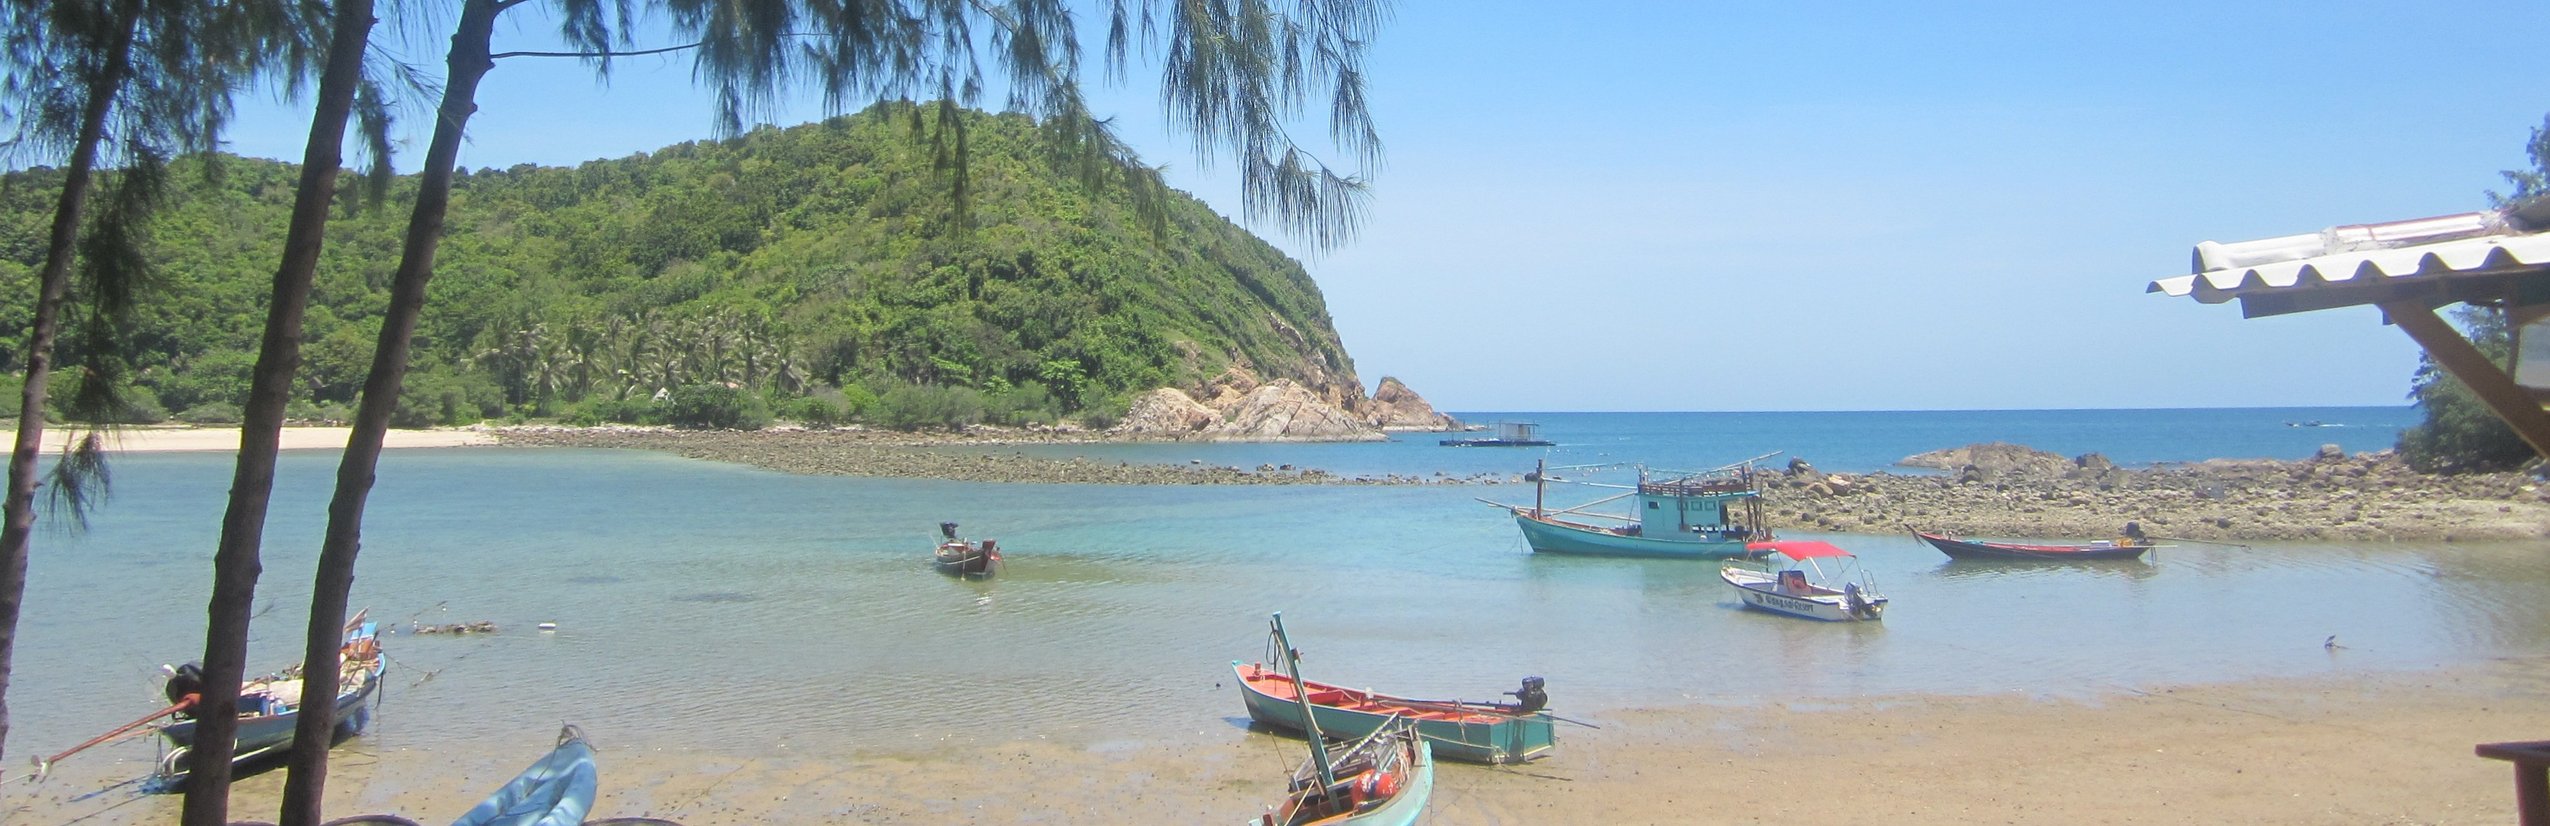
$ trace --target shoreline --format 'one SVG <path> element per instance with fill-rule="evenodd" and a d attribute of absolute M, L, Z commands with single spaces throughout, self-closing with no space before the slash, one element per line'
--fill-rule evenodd
<path fill-rule="evenodd" d="M 2155 537 L 2201 542 L 2282 541 L 2518 541 L 2550 538 L 2550 486 L 2515 472 L 2437 476 L 2413 472 L 2387 452 L 2349 456 L 2328 453 L 2305 460 L 2214 460 L 2132 469 L 2095 465 L 1931 475 L 1888 472 L 1823 474 L 1802 461 L 1764 473 L 1763 497 L 1775 528 L 1846 534 L 1899 534 L 1911 527 L 1960 535 L 2015 539 L 2113 536 L 2126 521 L 2139 521 Z M 1027 444 L 1117 444 L 1158 442 L 1082 431 L 977 429 L 964 433 L 907 433 L 851 428 L 829 430 L 685 431 L 664 428 L 477 425 L 463 428 L 387 431 L 385 449 L 491 446 L 641 450 L 800 474 L 985 482 L 1123 485 L 1500 485 L 1521 483 L 1514 475 L 1343 477 L 1318 468 L 1175 465 L 1056 459 L 985 450 Z M 123 452 L 236 452 L 238 428 L 130 427 L 109 434 L 111 449 Z M 343 427 L 286 427 L 281 433 L 284 450 L 341 448 L 351 430 Z M 59 451 L 64 430 L 47 429 L 47 450 Z"/>
<path fill-rule="evenodd" d="M 1427 821 L 1436 824 L 1798 822 L 1844 813 L 1892 824 L 1963 824 L 1977 822 L 2330 824 L 2335 823 L 2511 823 L 2516 802 L 2507 764 L 2473 756 L 2475 744 L 2541 737 L 2539 709 L 2550 703 L 2550 657 L 2535 655 L 2425 671 L 2340 673 L 2139 689 L 2117 687 L 2084 697 L 1930 695 L 1789 701 L 1686 695 L 1689 705 L 1591 714 L 1603 729 L 1566 728 L 1552 757 L 1519 766 L 1440 765 Z M 1304 748 L 1296 738 L 1251 731 L 1225 718 L 1197 721 L 1196 734 L 1171 740 L 1070 742 L 1044 738 L 884 749 L 815 735 L 742 753 L 655 746 L 623 732 L 593 731 L 603 783 L 594 817 L 655 816 L 694 826 L 769 823 L 948 823 L 1079 822 L 1100 811 L 1148 822 L 1236 822 L 1273 801 Z M 331 816 L 387 811 L 433 823 L 466 809 L 547 748 L 548 732 L 524 732 L 518 740 L 457 754 L 399 748 L 390 734 L 353 739 L 332 754 L 327 808 Z M 46 784 L 0 786 L 0 810 L 42 822 L 168 823 L 180 804 L 176 795 L 84 800 L 95 764 Z M 232 819 L 264 819 L 279 801 L 283 771 L 241 778 L 232 790 Z"/>

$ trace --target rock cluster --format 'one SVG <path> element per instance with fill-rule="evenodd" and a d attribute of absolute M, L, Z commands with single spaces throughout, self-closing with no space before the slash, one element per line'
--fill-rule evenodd
<path fill-rule="evenodd" d="M 1362 415 L 1371 424 L 1386 431 L 1441 431 L 1460 430 L 1461 424 L 1450 416 L 1438 412 L 1423 398 L 1395 377 L 1385 376 L 1372 394 Z"/>
<path fill-rule="evenodd" d="M 1913 528 L 1983 536 L 2097 538 L 2114 536 L 2127 521 L 2138 521 L 2152 535 L 2200 540 L 2480 541 L 2550 538 L 2550 495 L 2540 483 L 2520 473 L 2437 476 L 2413 472 L 2388 451 L 2350 456 L 2330 446 L 2308 461 L 2215 460 L 2127 470 L 2094 453 L 2071 459 L 2012 445 L 1976 445 L 1907 458 L 1902 464 L 1941 468 L 1940 475 L 1823 474 L 1801 460 L 1770 476 L 1764 495 L 1777 525 L 1817 531 L 1884 534 Z"/>
<path fill-rule="evenodd" d="M 1448 429 L 1455 424 L 1395 378 L 1386 378 L 1374 397 L 1329 398 L 1291 379 L 1262 380 L 1243 367 L 1235 366 L 1207 382 L 1194 394 L 1175 388 L 1160 388 L 1136 398 L 1123 418 L 1107 433 L 1117 438 L 1189 441 L 1378 441 L 1384 439 L 1383 429 Z"/>

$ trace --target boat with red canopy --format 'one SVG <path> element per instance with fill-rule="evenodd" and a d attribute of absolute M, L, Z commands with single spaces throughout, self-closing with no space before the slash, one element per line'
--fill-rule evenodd
<path fill-rule="evenodd" d="M 1878 592 L 1854 554 L 1826 542 L 1811 540 L 1781 540 L 1749 543 L 1747 550 L 1767 555 L 1760 563 L 1731 562 L 1721 570 L 1722 580 L 1736 592 L 1745 607 L 1822 621 L 1879 621 L 1889 600 Z"/>

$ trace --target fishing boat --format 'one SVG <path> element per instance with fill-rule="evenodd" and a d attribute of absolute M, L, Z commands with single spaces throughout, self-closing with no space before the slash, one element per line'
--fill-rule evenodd
<path fill-rule="evenodd" d="M 2075 560 L 2128 560 L 2137 559 L 2154 547 L 2148 540 L 2129 536 L 2115 540 L 2101 540 L 2083 544 L 2029 544 L 1990 542 L 1956 538 L 1915 530 L 1914 536 L 1954 559 L 2066 561 Z"/>
<path fill-rule="evenodd" d="M 1273 618 L 1273 636 L 1284 655 L 1285 671 L 1293 676 L 1292 697 L 1303 720 L 1311 756 L 1289 779 L 1286 800 L 1258 818 L 1260 826 L 1343 826 L 1408 826 L 1418 820 L 1430 798 L 1434 772 L 1431 746 L 1412 719 L 1394 714 L 1359 739 L 1337 747 L 1328 744 L 1309 700 L 1314 691 L 1298 678 L 1298 659 L 1285 634 L 1279 612 Z"/>
<path fill-rule="evenodd" d="M 1706 472 L 1651 471 L 1643 466 L 1593 465 L 1553 468 L 1539 462 L 1531 478 L 1537 484 L 1534 503 L 1525 506 L 1478 500 L 1510 512 L 1527 543 L 1535 553 L 1691 559 L 1724 559 L 1749 556 L 1746 544 L 1774 538 L 1762 505 L 1755 463 L 1768 455 Z M 1564 509 L 1547 508 L 1547 485 L 1552 481 L 1628 491 Z M 1634 467 L 1637 481 L 1632 485 L 1552 478 L 1551 471 L 1600 471 Z M 1626 500 L 1629 514 L 1597 513 L 1588 509 Z"/>
<path fill-rule="evenodd" d="M 1526 677 L 1518 690 L 1504 693 L 1517 699 L 1512 703 L 1412 699 L 1303 679 L 1284 668 L 1234 661 L 1232 665 L 1251 720 L 1277 729 L 1306 733 L 1314 727 L 1332 738 L 1360 738 L 1379 730 L 1394 719 L 1409 720 L 1433 746 L 1435 755 L 1450 760 L 1493 765 L 1526 761 L 1543 756 L 1554 747 L 1553 716 L 1543 710 L 1548 700 L 1541 677 Z M 1290 662 L 1293 658 L 1289 645 L 1279 645 L 1273 661 Z"/>
<path fill-rule="evenodd" d="M 1877 592 L 1853 554 L 1822 541 L 1771 541 L 1753 543 L 1752 549 L 1767 554 L 1757 567 L 1739 561 L 1723 567 L 1720 577 L 1737 593 L 1745 607 L 1798 617 L 1828 621 L 1874 621 L 1882 619 L 1888 599 Z M 1818 559 L 1832 563 L 1836 570 L 1829 576 Z M 1838 589 L 1832 583 L 1842 582 Z"/>
<path fill-rule="evenodd" d="M 1478 447 L 1512 447 L 1551 446 L 1555 443 L 1539 438 L 1536 423 L 1516 422 L 1500 422 L 1493 425 L 1497 435 L 1490 438 L 1464 439 L 1439 439 L 1439 446 Z"/>
<path fill-rule="evenodd" d="M 234 764 L 285 751 L 293 745 L 298 715 L 304 707 L 302 665 L 297 664 L 279 672 L 244 682 L 239 693 Z M 358 611 L 345 627 L 345 639 L 339 653 L 338 691 L 335 701 L 336 736 L 358 733 L 369 719 L 364 703 L 375 693 L 386 664 L 378 642 L 376 625 L 367 619 L 368 611 Z M 172 791 L 180 786 L 189 766 L 187 759 L 194 740 L 196 721 L 188 710 L 201 690 L 201 666 L 191 663 L 174 669 L 163 688 L 179 720 L 158 728 L 169 750 L 160 758 L 156 771 L 144 786 L 154 791 Z"/>
<path fill-rule="evenodd" d="M 593 749 L 574 725 L 563 726 L 552 752 L 537 761 L 455 821 L 453 826 L 578 826 L 590 810 L 599 787 Z"/>
<path fill-rule="evenodd" d="M 994 573 L 1002 561 L 995 540 L 987 539 L 977 542 L 969 542 L 957 534 L 958 523 L 943 521 L 940 525 L 944 539 L 934 550 L 934 565 L 940 572 L 964 577 L 988 577 Z"/>

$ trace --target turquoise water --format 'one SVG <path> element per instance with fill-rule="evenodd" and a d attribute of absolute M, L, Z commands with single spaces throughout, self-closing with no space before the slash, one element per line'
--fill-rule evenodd
<path fill-rule="evenodd" d="M 2550 570 L 2538 545 L 2295 545 L 2163 548 L 2151 562 L 2043 567 L 1950 562 L 1903 536 L 1830 536 L 1860 554 L 1894 603 L 1884 624 L 1822 625 L 1738 610 L 1707 563 L 1536 557 L 1524 549 L 1509 518 L 1472 497 L 1526 501 L 1528 486 L 1099 487 L 806 477 L 642 453 L 486 448 L 390 452 L 373 502 L 354 600 L 387 624 L 492 620 L 505 629 L 495 636 L 388 636 L 391 670 L 367 748 L 457 748 L 575 723 L 617 745 L 759 753 L 918 752 L 1027 737 L 1093 743 L 1168 741 L 1235 724 L 1242 713 L 1227 663 L 1261 658 L 1268 613 L 1283 610 L 1312 677 L 1416 695 L 1491 698 L 1527 675 L 1545 676 L 1557 711 L 1585 720 L 1624 708 L 1930 693 L 2087 697 L 2162 684 L 2430 668 L 2540 650 L 2550 638 Z M 157 707 L 158 666 L 198 657 L 211 554 L 231 465 L 225 454 L 122 456 L 114 499 L 86 534 L 40 534 L 11 695 L 11 755 L 49 753 Z M 252 663 L 276 668 L 295 658 L 334 452 L 287 453 L 269 531 Z M 925 561 L 942 519 L 1001 540 L 1010 564 L 1000 577 L 975 583 L 935 575 Z M 1477 450 L 1389 445 L 1317 446 L 1317 453 L 1415 473 L 1398 455 L 1478 455 Z M 1697 437 L 1651 436 L 1661 457 L 1741 453 L 1719 427 Z M 1922 436 L 1965 431 L 1952 415 L 1843 415 Z M 2162 435 L 2102 447 L 2088 431 L 2071 449 L 2170 461 Z M 1795 432 L 1759 438 L 1813 457 L 1887 454 L 1896 446 L 1837 449 Z M 1559 439 L 1609 414 L 1541 415 Z M 2261 438 L 2234 455 L 2278 455 L 2292 445 Z M 155 755 L 135 742 L 108 747 L 137 766 Z M 1631 416 L 1610 432 L 1635 433 L 1654 419 Z"/>
<path fill-rule="evenodd" d="M 1898 470 L 1893 463 L 1915 454 L 1994 440 L 2021 444 L 2071 457 L 2095 451 L 2128 466 L 2222 458 L 2307 459 L 2326 443 L 2354 453 L 2392 448 L 2401 429 L 2420 420 L 2413 407 L 2340 407 L 2330 408 L 1836 412 L 1619 413 L 1455 412 L 1466 422 L 1526 421 L 1539 423 L 1541 438 L 1557 443 L 1553 448 L 1445 448 L 1437 445 L 1446 433 L 1397 433 L 1385 444 L 1129 444 L 1025 446 L 1007 449 L 1047 457 L 1255 467 L 1266 464 L 1321 468 L 1347 476 L 1520 474 L 1545 455 L 1552 465 L 1637 462 L 1660 468 L 1706 469 L 1777 451 L 1779 464 L 1795 456 L 1828 471 Z"/>

